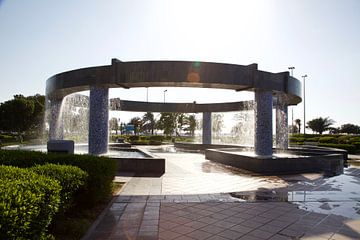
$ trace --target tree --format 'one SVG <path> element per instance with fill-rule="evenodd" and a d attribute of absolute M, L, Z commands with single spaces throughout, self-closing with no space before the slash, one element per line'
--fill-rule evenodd
<path fill-rule="evenodd" d="M 297 125 L 291 125 L 287 126 L 289 127 L 289 132 L 292 133 L 298 133 L 299 132 L 298 129 Z"/>
<path fill-rule="evenodd" d="M 299 119 L 295 119 L 295 123 L 297 127 L 298 131 L 299 135 L 300 134 L 301 128 L 301 120 Z"/>
<path fill-rule="evenodd" d="M 129 124 L 134 125 L 134 135 L 137 135 L 141 130 L 142 125 L 142 121 L 141 121 L 140 117 L 135 117 L 131 119 L 129 123 Z"/>
<path fill-rule="evenodd" d="M 173 113 L 163 112 L 161 113 L 160 114 L 160 118 L 158 122 L 157 123 L 157 128 L 164 131 L 162 132 L 166 135 L 172 135 L 175 133 L 177 133 L 177 122 L 179 114 L 180 113 Z"/>
<path fill-rule="evenodd" d="M 156 121 L 154 117 L 154 114 L 150 112 L 148 112 L 144 114 L 142 118 L 142 127 L 144 130 L 145 131 L 149 133 L 150 131 L 152 136 L 154 134 L 155 124 L 156 126 Z"/>
<path fill-rule="evenodd" d="M 317 118 L 307 122 L 307 125 L 311 130 L 320 134 L 322 134 L 324 131 L 329 130 L 330 126 L 334 124 L 334 121 L 328 117 L 324 118 L 321 117 Z"/>
<path fill-rule="evenodd" d="M 6 131 L 12 131 L 20 133 L 26 131 L 30 129 L 35 125 L 34 120 L 36 118 L 34 115 L 35 106 L 34 101 L 28 99 L 21 95 L 15 95 L 13 100 L 6 101 L 0 105 L 0 129 Z"/>
<path fill-rule="evenodd" d="M 118 134 L 119 124 L 118 125 L 118 120 L 114 117 L 112 118 L 111 118 L 109 122 L 109 126 L 110 130 L 112 130 L 116 131 L 116 135 Z"/>
<path fill-rule="evenodd" d="M 348 124 L 341 125 L 340 130 L 339 128 L 339 132 L 343 133 L 352 134 L 360 134 L 360 126 L 348 123 Z"/>
<path fill-rule="evenodd" d="M 45 97 L 44 95 L 36 94 L 37 95 L 27 97 L 26 99 L 33 102 L 34 104 L 34 110 L 33 112 L 30 120 L 32 123 L 30 127 L 30 129 L 35 130 L 39 131 L 37 132 L 42 132 L 43 130 L 44 119 L 45 109 Z"/>
<path fill-rule="evenodd" d="M 223 127 L 224 127 L 224 121 L 223 119 L 224 115 L 222 114 L 218 114 L 214 113 L 216 114 L 212 114 L 212 130 L 217 137 L 219 136 L 221 132 Z"/>
<path fill-rule="evenodd" d="M 188 131 L 191 136 L 194 136 L 195 131 L 197 124 L 196 119 L 194 114 L 190 114 L 192 115 L 186 115 L 185 118 L 185 126 L 187 126 L 183 129 L 186 131 Z"/>

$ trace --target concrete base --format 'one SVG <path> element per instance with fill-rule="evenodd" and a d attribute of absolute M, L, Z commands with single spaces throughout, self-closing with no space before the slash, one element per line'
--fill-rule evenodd
<path fill-rule="evenodd" d="M 74 141 L 70 140 L 51 140 L 47 142 L 47 152 L 52 152 L 63 153 L 74 154 Z"/>
<path fill-rule="evenodd" d="M 343 173 L 344 163 L 344 155 L 342 152 L 334 153 L 334 151 L 323 152 L 309 151 L 286 151 L 291 155 L 287 157 L 265 157 L 248 155 L 240 152 L 244 149 L 236 149 L 209 149 L 205 151 L 205 155 L 206 159 L 239 168 L 266 175 L 276 175 L 300 173 L 311 172 L 323 172 L 329 176 L 338 175 Z"/>
<path fill-rule="evenodd" d="M 129 148 L 130 149 L 122 148 L 121 147 L 121 151 L 140 151 L 148 157 L 140 158 L 129 158 L 113 157 L 109 157 L 117 161 L 118 172 L 129 172 L 133 173 L 137 176 L 160 177 L 165 173 L 165 159 L 155 156 L 148 152 L 142 150 Z"/>

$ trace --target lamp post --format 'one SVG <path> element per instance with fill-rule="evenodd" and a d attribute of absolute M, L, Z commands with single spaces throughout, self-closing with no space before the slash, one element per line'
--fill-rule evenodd
<path fill-rule="evenodd" d="M 303 93 L 304 99 L 304 124 L 303 122 L 304 127 L 303 132 L 304 130 L 304 135 L 305 135 L 306 119 L 306 112 L 305 95 L 306 97 L 305 92 L 305 80 L 307 76 L 308 78 L 307 74 L 306 74 L 302 76 L 303 80 L 303 89 L 304 95 Z"/>
<path fill-rule="evenodd" d="M 165 95 L 167 91 L 168 90 L 164 90 L 164 104 L 165 102 Z"/>

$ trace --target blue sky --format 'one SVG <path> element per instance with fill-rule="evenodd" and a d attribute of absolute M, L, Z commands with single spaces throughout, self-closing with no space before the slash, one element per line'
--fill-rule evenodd
<path fill-rule="evenodd" d="M 295 66 L 294 76 L 301 80 L 301 75 L 307 74 L 306 87 L 306 110 L 307 120 L 317 117 L 329 117 L 335 120 L 337 125 L 348 123 L 360 124 L 360 114 L 359 110 L 360 94 L 360 0 L 306 0 L 220 1 L 189 1 L 131 0 L 97 1 L 85 0 L 71 1 L 67 0 L 59 1 L 34 0 L 30 1 L 12 0 L 0 0 L 0 102 L 8 100 L 15 94 L 31 95 L 37 93 L 44 93 L 46 79 L 57 73 L 82 67 L 110 64 L 112 58 L 117 58 L 123 61 L 144 60 L 189 60 L 231 63 L 245 65 L 258 62 L 259 69 L 274 72 L 287 71 L 288 66 Z M 169 89 L 166 96 L 167 101 L 182 101 L 215 102 L 240 100 L 249 94 L 221 91 Z M 111 91 L 111 95 L 126 99 L 145 100 L 145 89 L 136 89 L 124 90 Z M 150 89 L 149 101 L 163 101 L 162 89 Z M 303 118 L 303 107 L 300 103 L 294 110 L 294 118 Z"/>

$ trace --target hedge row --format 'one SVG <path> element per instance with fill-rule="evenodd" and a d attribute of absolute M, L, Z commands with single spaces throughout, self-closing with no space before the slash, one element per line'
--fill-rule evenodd
<path fill-rule="evenodd" d="M 321 143 L 317 146 L 324 147 L 335 148 L 342 149 L 347 151 L 351 154 L 356 153 L 356 147 L 354 145 L 348 144 L 341 144 L 325 143 Z"/>
<path fill-rule="evenodd" d="M 116 161 L 105 157 L 100 157 L 88 155 L 73 155 L 53 153 L 46 153 L 29 151 L 0 150 L 0 165 L 8 165 L 17 166 L 23 168 L 32 167 L 36 165 L 43 165 L 47 163 L 76 166 L 85 171 L 88 175 L 86 186 L 81 191 L 78 201 L 82 204 L 89 206 L 93 206 L 97 203 L 106 199 L 111 195 L 112 182 L 116 172 Z"/>
<path fill-rule="evenodd" d="M 306 142 L 313 142 L 317 143 L 318 146 L 327 147 L 337 148 L 346 150 L 350 153 L 355 153 L 360 152 L 360 136 L 348 135 L 338 135 L 326 134 L 322 135 L 306 134 L 307 135 L 299 134 L 292 134 L 289 138 L 290 142 L 294 144 L 299 145 L 306 144 Z"/>
<path fill-rule="evenodd" d="M 60 183 L 61 188 L 60 195 L 61 204 L 60 205 L 60 210 L 64 212 L 71 207 L 75 199 L 75 195 L 81 188 L 85 186 L 88 175 L 86 172 L 75 166 L 64 165 L 48 164 L 43 165 L 39 165 L 28 169 L 38 174 L 49 177 L 56 180 Z"/>
<path fill-rule="evenodd" d="M 0 141 L 3 143 L 9 143 L 18 141 L 17 137 L 15 136 L 8 135 L 4 135 L 0 134 Z"/>
<path fill-rule="evenodd" d="M 54 179 L 36 174 L 30 170 L 9 166 L 0 166 L 0 239 L 46 239 L 47 228 L 58 209 L 60 202 L 60 195 L 61 187 L 58 181 Z"/>

